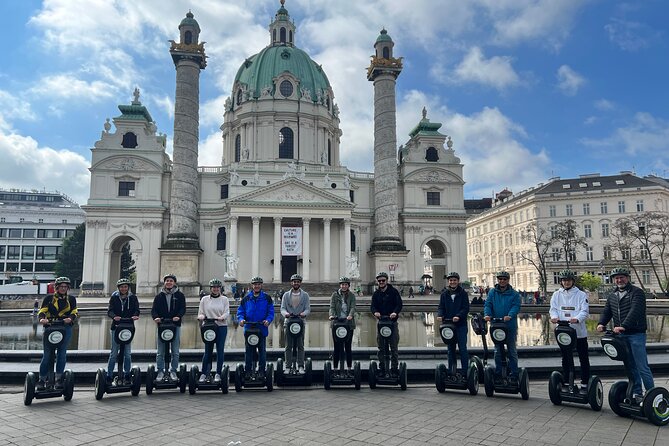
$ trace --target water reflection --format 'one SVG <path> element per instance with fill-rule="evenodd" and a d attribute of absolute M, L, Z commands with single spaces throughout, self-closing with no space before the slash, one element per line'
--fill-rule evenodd
<path fill-rule="evenodd" d="M 42 329 L 35 318 L 28 315 L 2 315 L 0 319 L 0 350 L 42 350 Z M 437 317 L 434 312 L 403 312 L 399 321 L 400 333 L 400 347 L 445 347 L 435 326 Z M 74 329 L 70 350 L 107 350 L 110 345 L 110 320 L 104 313 L 94 314 L 84 313 Z M 546 314 L 523 313 L 519 317 L 519 330 L 518 345 L 523 346 L 548 345 L 556 344 L 552 333 L 553 327 Z M 308 320 L 305 332 L 305 348 L 332 348 L 332 338 L 327 313 L 314 312 Z M 376 347 L 376 322 L 370 313 L 358 314 L 357 325 L 353 339 L 353 347 Z M 156 349 L 156 332 L 155 323 L 148 317 L 141 317 L 136 323 L 136 335 L 132 345 L 134 349 Z M 181 342 L 181 349 L 199 349 L 203 347 L 195 317 L 187 315 L 182 327 Z M 648 342 L 665 342 L 669 336 L 669 321 L 664 315 L 652 315 L 647 317 L 648 327 Z M 229 326 L 226 342 L 226 348 L 243 348 L 244 343 L 243 330 L 234 319 Z M 285 342 L 282 322 L 277 318 L 269 329 L 268 347 L 274 348 L 284 347 Z M 589 344 L 598 345 L 601 334 L 595 331 L 598 315 L 591 315 L 586 322 L 588 329 Z M 482 347 L 482 339 L 469 330 L 468 346 Z"/>

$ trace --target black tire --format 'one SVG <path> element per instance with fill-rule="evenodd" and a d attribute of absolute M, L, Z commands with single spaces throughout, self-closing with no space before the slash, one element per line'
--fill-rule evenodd
<path fill-rule="evenodd" d="M 469 391 L 470 395 L 474 396 L 478 394 L 479 386 L 478 375 L 478 371 L 475 364 L 471 364 L 468 370 L 467 377 L 467 387 Z"/>
<path fill-rule="evenodd" d="M 376 387 L 376 379 L 378 368 L 376 361 L 370 361 L 370 365 L 368 371 L 368 382 L 370 389 L 375 389 Z"/>
<path fill-rule="evenodd" d="M 229 366 L 225 365 L 223 368 L 221 376 L 221 390 L 223 394 L 228 394 L 229 392 Z"/>
<path fill-rule="evenodd" d="M 188 374 L 189 379 L 188 380 L 188 390 L 190 395 L 194 395 L 197 390 L 197 383 L 200 375 L 198 366 L 194 365 L 192 365 Z"/>
<path fill-rule="evenodd" d="M 63 397 L 65 401 L 69 401 L 72 399 L 74 390 L 74 374 L 72 370 L 68 369 L 64 371 L 62 379 L 63 379 Z"/>
<path fill-rule="evenodd" d="M 477 368 L 477 372 L 478 380 L 479 384 L 484 384 L 484 369 L 485 367 L 483 362 L 478 356 L 474 356 L 470 358 L 470 363 L 473 362 Z"/>
<path fill-rule="evenodd" d="M 153 365 L 149 365 L 147 369 L 146 376 L 146 383 L 145 390 L 147 395 L 151 395 L 153 391 L 155 378 L 156 377 L 155 370 L 155 366 Z"/>
<path fill-rule="evenodd" d="M 600 378 L 596 376 L 592 376 L 589 380 L 588 387 L 588 402 L 593 411 L 601 411 L 603 404 L 604 397 L 603 396 L 603 386 Z"/>
<path fill-rule="evenodd" d="M 445 385 L 444 381 L 446 374 L 446 367 L 443 363 L 437 365 L 435 369 L 435 386 L 438 392 L 441 393 L 445 392 Z"/>
<path fill-rule="evenodd" d="M 131 395 L 137 397 L 141 390 L 141 372 L 140 367 L 136 366 L 131 369 Z"/>
<path fill-rule="evenodd" d="M 237 364 L 237 366 L 235 372 L 235 391 L 240 393 L 243 389 L 243 384 L 244 366 L 241 364 Z"/>
<path fill-rule="evenodd" d="M 283 384 L 284 366 L 284 362 L 283 358 L 278 358 L 277 361 L 277 366 L 275 376 L 275 382 L 277 386 L 282 386 Z"/>
<path fill-rule="evenodd" d="M 643 412 L 647 419 L 653 424 L 657 426 L 664 426 L 669 424 L 669 392 L 667 389 L 660 387 L 654 387 L 647 391 L 643 401 Z"/>
<path fill-rule="evenodd" d="M 185 393 L 188 382 L 188 377 L 187 366 L 184 364 L 180 364 L 179 368 L 178 377 L 178 385 L 180 393 Z"/>
<path fill-rule="evenodd" d="M 622 417 L 631 417 L 628 413 L 622 410 L 620 404 L 625 398 L 627 392 L 628 382 L 626 381 L 616 381 L 611 387 L 608 396 L 609 404 L 612 411 L 618 415 Z"/>
<path fill-rule="evenodd" d="M 405 362 L 401 362 L 399 366 L 399 382 L 401 390 L 405 391 L 407 388 L 408 381 L 408 377 L 407 366 Z"/>
<path fill-rule="evenodd" d="M 95 400 L 101 400 L 105 394 L 106 388 L 106 373 L 104 369 L 100 368 L 96 371 L 95 382 Z"/>
<path fill-rule="evenodd" d="M 553 371 L 550 376 L 548 384 L 549 397 L 551 402 L 555 405 L 561 405 L 562 403 L 561 391 L 563 384 L 563 378 L 562 374 L 558 371 Z"/>
<path fill-rule="evenodd" d="M 272 392 L 273 390 L 273 383 L 274 375 L 273 364 L 268 364 L 266 369 L 265 384 L 268 392 Z"/>
<path fill-rule="evenodd" d="M 354 385 L 356 390 L 360 390 L 362 378 L 361 365 L 359 361 L 354 362 Z"/>
<path fill-rule="evenodd" d="M 26 376 L 24 384 L 24 405 L 29 406 L 34 398 L 36 381 L 35 373 L 29 372 Z"/>
<path fill-rule="evenodd" d="M 329 390 L 331 387 L 331 382 L 332 366 L 330 362 L 326 360 L 324 367 L 324 378 L 323 376 L 324 388 L 325 390 Z"/>
<path fill-rule="evenodd" d="M 519 389 L 521 396 L 522 400 L 528 400 L 530 396 L 529 378 L 529 374 L 525 368 L 519 368 Z"/>
<path fill-rule="evenodd" d="M 493 397 L 494 393 L 494 368 L 491 366 L 486 366 L 484 370 L 484 383 L 485 393 L 487 397 Z"/>
<path fill-rule="evenodd" d="M 311 358 L 306 358 L 305 363 L 305 385 L 307 386 L 311 386 L 313 381 L 312 368 L 312 362 Z"/>

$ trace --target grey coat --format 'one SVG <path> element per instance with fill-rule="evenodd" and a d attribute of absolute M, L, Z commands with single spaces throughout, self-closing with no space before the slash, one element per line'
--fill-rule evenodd
<path fill-rule="evenodd" d="M 287 318 L 291 313 L 297 315 L 303 312 L 305 313 L 305 317 L 309 315 L 310 311 L 310 299 L 308 294 L 304 290 L 300 289 L 300 298 L 297 306 L 292 305 L 291 289 L 283 294 L 281 303 L 280 312 L 284 319 L 284 323 L 287 323 Z"/>

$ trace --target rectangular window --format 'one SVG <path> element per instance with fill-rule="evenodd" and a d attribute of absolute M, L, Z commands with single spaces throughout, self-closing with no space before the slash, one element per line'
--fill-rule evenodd
<path fill-rule="evenodd" d="M 646 285 L 650 284 L 650 279 L 651 275 L 649 270 L 642 270 L 641 273 L 641 279 L 643 284 Z"/>
<path fill-rule="evenodd" d="M 594 259 L 594 257 L 593 248 L 589 246 L 585 248 L 586 257 L 586 261 L 593 261 Z"/>
<path fill-rule="evenodd" d="M 23 246 L 22 248 L 22 252 L 21 259 L 24 260 L 33 260 L 34 258 L 34 252 L 35 254 L 34 246 Z"/>
<path fill-rule="evenodd" d="M 560 260 L 560 249 L 558 248 L 552 248 L 551 257 L 554 262 L 556 262 Z"/>
<path fill-rule="evenodd" d="M 220 199 L 227 199 L 229 196 L 229 185 L 227 184 L 222 184 L 220 187 Z"/>
<path fill-rule="evenodd" d="M 20 257 L 20 246 L 7 246 L 7 259 L 10 260 L 18 260 Z"/>
<path fill-rule="evenodd" d="M 19 239 L 21 238 L 22 230 L 20 229 L 11 228 L 8 232 L 8 237 L 10 238 Z"/>
<path fill-rule="evenodd" d="M 625 213 L 625 201 L 618 201 L 618 212 L 621 213 Z"/>
<path fill-rule="evenodd" d="M 572 216 L 573 214 L 573 205 L 569 204 L 565 206 L 566 215 L 568 216 Z"/>
<path fill-rule="evenodd" d="M 608 237 L 609 235 L 609 224 L 607 223 L 602 223 L 601 226 L 602 237 Z"/>
<path fill-rule="evenodd" d="M 556 206 L 554 205 L 549 205 L 549 216 L 551 217 L 555 217 L 556 215 Z"/>
<path fill-rule="evenodd" d="M 569 251 L 568 256 L 570 262 L 575 262 L 576 260 L 576 252 L 574 250 L 570 250 L 572 251 Z"/>
<path fill-rule="evenodd" d="M 555 225 L 551 225 L 553 226 L 550 226 L 550 235 L 553 239 L 557 237 L 557 227 Z"/>
<path fill-rule="evenodd" d="M 643 212 L 644 210 L 644 201 L 642 200 L 637 200 L 636 203 L 636 208 L 637 212 Z"/>
<path fill-rule="evenodd" d="M 60 247 L 52 246 L 37 246 L 36 255 L 36 260 L 56 260 L 60 250 Z"/>
<path fill-rule="evenodd" d="M 0 228 L 0 238 L 6 238 L 7 236 L 7 229 L 3 228 Z"/>
<path fill-rule="evenodd" d="M 644 260 L 648 260 L 649 258 L 649 251 L 645 248 L 642 246 L 640 249 L 640 259 Z"/>
<path fill-rule="evenodd" d="M 600 208 L 601 214 L 606 214 L 608 213 L 608 209 L 607 202 L 601 202 L 600 204 Z"/>
<path fill-rule="evenodd" d="M 36 230 L 34 229 L 24 229 L 23 232 L 23 238 L 30 239 L 34 239 L 36 234 Z"/>
<path fill-rule="evenodd" d="M 5 258 L 6 251 L 6 247 L 4 246 L 0 246 L 0 260 L 4 260 Z"/>
<path fill-rule="evenodd" d="M 134 197 L 135 195 L 135 182 L 125 181 L 120 181 L 119 183 L 118 196 L 121 197 Z"/>
<path fill-rule="evenodd" d="M 5 271 L 8 272 L 17 272 L 20 264 L 12 262 L 10 263 L 6 263 Z"/>
<path fill-rule="evenodd" d="M 559 278 L 559 272 L 553 272 L 553 283 L 557 285 L 558 284 L 560 283 Z"/>
<path fill-rule="evenodd" d="M 430 206 L 439 206 L 440 204 L 440 192 L 427 192 L 427 205 Z"/>
<path fill-rule="evenodd" d="M 630 260 L 631 256 L 631 249 L 628 248 L 626 249 L 621 250 L 622 258 L 622 260 Z"/>
<path fill-rule="evenodd" d="M 355 192 L 354 190 L 350 190 L 349 193 L 349 197 L 351 202 L 355 202 L 355 196 L 354 192 Z"/>
<path fill-rule="evenodd" d="M 55 263 L 35 263 L 35 272 L 49 272 L 54 271 L 55 267 Z"/>
<path fill-rule="evenodd" d="M 33 263 L 31 262 L 27 262 L 29 263 L 22 262 L 19 267 L 19 271 L 22 272 L 33 272 Z"/>
<path fill-rule="evenodd" d="M 611 260 L 612 258 L 612 248 L 608 246 L 605 246 L 603 249 L 603 256 L 605 260 Z"/>
<path fill-rule="evenodd" d="M 583 203 L 583 215 L 590 215 L 590 204 L 588 203 Z"/>
<path fill-rule="evenodd" d="M 592 225 L 590 224 L 584 224 L 584 237 L 587 238 L 592 238 Z"/>

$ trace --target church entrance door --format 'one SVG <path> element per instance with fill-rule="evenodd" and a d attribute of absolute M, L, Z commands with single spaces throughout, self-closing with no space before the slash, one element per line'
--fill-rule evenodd
<path fill-rule="evenodd" d="M 297 273 L 297 256 L 282 256 L 281 266 L 282 266 L 282 283 L 290 282 L 290 278 L 293 274 Z"/>

